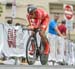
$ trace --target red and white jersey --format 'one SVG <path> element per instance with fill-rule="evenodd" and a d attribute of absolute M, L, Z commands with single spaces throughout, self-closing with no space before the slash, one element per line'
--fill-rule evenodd
<path fill-rule="evenodd" d="M 35 18 L 33 19 L 30 17 L 34 15 L 30 14 L 28 14 L 27 17 L 30 24 L 31 25 L 37 26 L 37 27 L 41 24 L 42 24 L 45 19 L 48 18 L 49 20 L 49 17 L 47 13 L 47 11 L 46 13 L 43 9 L 39 8 L 41 9 L 36 9 L 35 14 Z M 46 23 L 47 25 L 47 22 L 43 23 L 45 24 Z"/>

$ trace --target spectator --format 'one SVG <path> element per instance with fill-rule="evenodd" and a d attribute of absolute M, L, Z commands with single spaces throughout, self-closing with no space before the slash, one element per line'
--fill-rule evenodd
<path fill-rule="evenodd" d="M 20 26 L 20 23 L 16 23 L 15 26 Z"/>
<path fill-rule="evenodd" d="M 63 53 L 63 46 L 62 49 L 61 48 L 58 44 L 59 43 L 59 38 L 55 39 L 55 37 L 52 36 L 53 39 L 55 39 L 54 43 L 53 43 L 53 45 L 51 45 L 52 47 L 51 49 L 52 49 L 52 52 L 53 52 L 52 54 L 53 54 L 53 57 L 52 58 L 54 57 L 54 58 L 60 64 L 64 63 L 62 61 L 63 59 L 62 53 Z M 52 35 L 58 35 L 62 37 L 64 37 L 59 30 L 57 25 L 57 21 L 59 19 L 59 15 L 54 15 L 54 19 L 50 21 L 50 23 L 49 23 L 49 28 L 48 31 L 50 34 L 52 34 Z M 58 58 L 56 57 L 58 54 L 61 54 L 59 57 L 60 58 L 62 56 L 62 58 L 58 60 Z M 52 46 L 54 45 L 55 47 Z M 56 55 L 55 57 L 54 55 Z M 57 54 L 56 53 L 57 52 Z M 56 45 L 55 45 L 56 44 Z M 60 51 L 61 50 L 61 51 Z M 57 59 L 57 60 L 56 59 Z"/>
<path fill-rule="evenodd" d="M 54 19 L 50 21 L 49 26 L 49 30 L 48 31 L 50 34 L 63 36 L 60 32 L 57 26 L 57 20 L 59 19 L 59 15 L 54 15 Z"/>
<path fill-rule="evenodd" d="M 20 23 L 16 23 L 15 25 L 15 29 L 18 30 L 22 28 L 21 24 Z"/>
<path fill-rule="evenodd" d="M 60 25 L 58 25 L 58 28 L 62 35 L 66 36 L 66 30 L 67 30 L 65 25 L 66 23 L 65 19 L 64 21 L 63 19 Z"/>
<path fill-rule="evenodd" d="M 7 20 L 7 22 L 10 26 L 12 24 L 12 20 Z"/>

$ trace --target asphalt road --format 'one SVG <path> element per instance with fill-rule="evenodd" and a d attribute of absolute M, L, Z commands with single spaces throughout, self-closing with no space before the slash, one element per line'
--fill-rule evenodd
<path fill-rule="evenodd" d="M 56 63 L 55 64 L 54 66 L 52 63 L 53 62 L 48 62 L 48 64 L 46 65 L 41 65 L 40 61 L 36 61 L 34 65 L 28 65 L 27 63 L 17 64 L 17 65 L 10 63 L 10 61 L 8 61 L 9 63 L 9 65 L 6 61 L 7 64 L 2 65 L 4 64 L 0 64 L 0 69 L 75 69 L 75 66 L 70 66 L 72 65 L 68 66 L 63 66 Z"/>

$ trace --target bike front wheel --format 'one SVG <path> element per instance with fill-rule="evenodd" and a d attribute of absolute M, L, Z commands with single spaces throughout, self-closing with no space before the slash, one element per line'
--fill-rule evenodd
<path fill-rule="evenodd" d="M 36 57 L 36 42 L 34 38 L 30 36 L 27 42 L 26 49 L 26 56 L 27 62 L 29 65 L 33 65 L 35 63 Z"/>

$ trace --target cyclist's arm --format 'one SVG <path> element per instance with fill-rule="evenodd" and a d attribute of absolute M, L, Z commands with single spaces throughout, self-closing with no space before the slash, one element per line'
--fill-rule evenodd
<path fill-rule="evenodd" d="M 29 23 L 30 26 L 31 24 L 31 20 L 30 15 L 27 15 L 27 19 Z"/>

